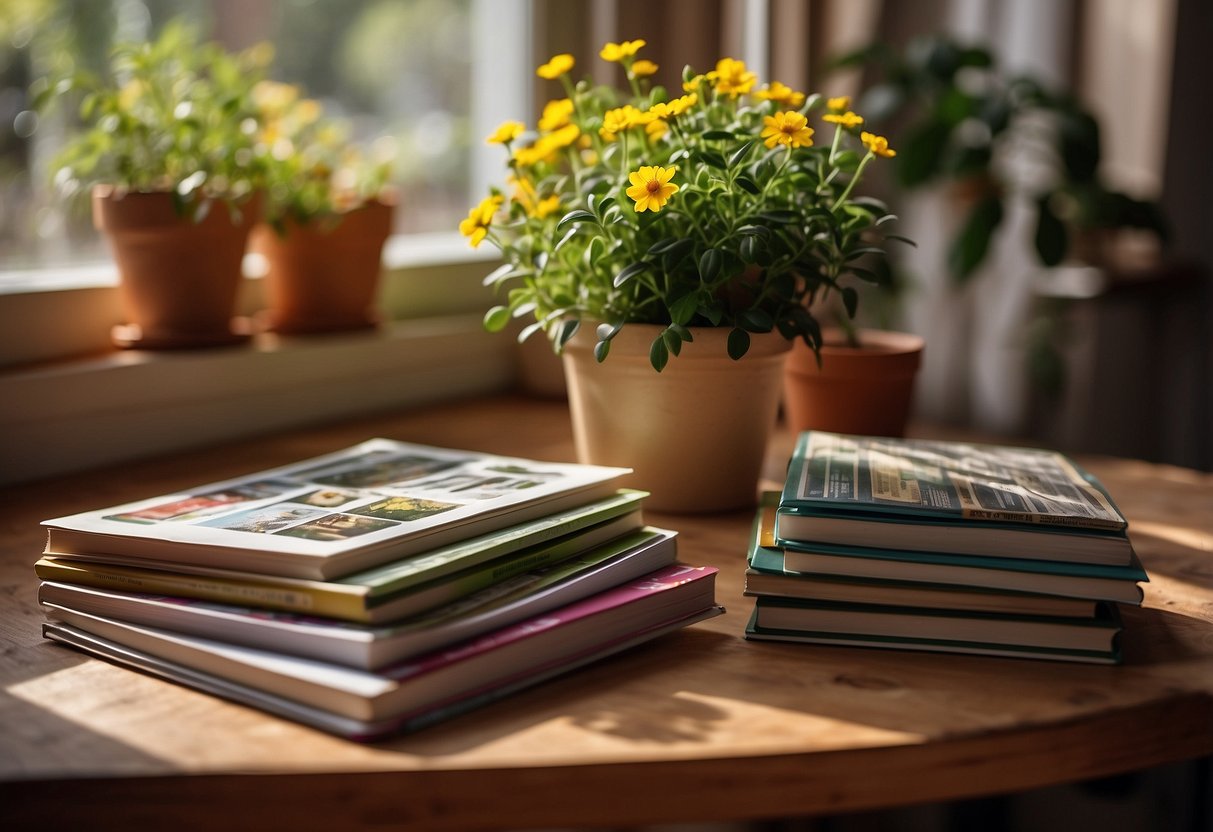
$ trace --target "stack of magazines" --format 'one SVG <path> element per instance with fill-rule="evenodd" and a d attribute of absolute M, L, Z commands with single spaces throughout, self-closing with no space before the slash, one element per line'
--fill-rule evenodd
<path fill-rule="evenodd" d="M 48 638 L 131 667 L 349 737 L 369 739 L 426 725 L 719 613 L 714 597 L 715 569 L 677 563 L 675 533 L 643 524 L 643 492 L 618 488 L 626 469 L 531 461 L 376 439 L 337 453 L 172 495 L 47 521 L 48 547 L 36 566 Z"/>
<path fill-rule="evenodd" d="M 1023 657 L 1109 664 L 1120 662 L 1121 604 L 1140 605 L 1145 574 L 1128 538 L 1127 523 L 1098 479 L 1063 455 L 1048 450 L 805 432 L 798 438 L 783 491 L 766 493 L 755 519 L 745 591 L 757 601 L 745 635 L 757 639 Z"/>

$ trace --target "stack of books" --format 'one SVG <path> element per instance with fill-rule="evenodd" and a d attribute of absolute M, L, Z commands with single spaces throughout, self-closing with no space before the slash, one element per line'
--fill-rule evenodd
<path fill-rule="evenodd" d="M 1141 604 L 1140 582 L 1148 580 L 1128 538 L 1126 521 L 1098 479 L 1065 456 L 1046 450 L 805 432 L 798 438 L 783 491 L 765 494 L 755 522 L 744 591 L 757 600 L 745 635 L 756 639 L 1022 657 L 1112 664 L 1120 661 L 1121 604 Z"/>
<path fill-rule="evenodd" d="M 426 725 L 724 611 L 714 601 L 716 569 L 678 564 L 675 533 L 643 524 L 643 492 L 618 488 L 626 469 L 531 461 L 376 439 L 337 453 L 172 495 L 47 521 L 48 548 L 37 564 L 46 637 L 131 667 L 349 737 L 369 739 Z"/>

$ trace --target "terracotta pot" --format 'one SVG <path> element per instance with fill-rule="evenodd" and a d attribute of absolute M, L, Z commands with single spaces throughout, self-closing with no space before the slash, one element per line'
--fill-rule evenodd
<path fill-rule="evenodd" d="M 863 435 L 903 436 L 910 409 L 914 382 L 921 360 L 924 342 L 921 337 L 910 334 L 872 330 L 859 330 L 859 348 L 848 346 L 841 330 L 826 330 L 823 334 L 820 369 L 812 351 L 801 341 L 796 341 L 788 360 L 785 373 L 785 413 L 789 428 L 794 431 L 815 430 Z"/>
<path fill-rule="evenodd" d="M 242 263 L 250 230 L 259 215 L 261 200 L 257 196 L 238 206 L 239 214 L 234 219 L 226 204 L 215 202 L 200 223 L 178 215 L 168 192 L 118 194 L 109 186 L 96 186 L 92 195 L 94 225 L 108 237 L 119 272 L 121 302 L 129 323 L 114 330 L 117 345 L 154 349 L 205 347 L 239 342 L 248 338 L 234 319 L 237 295 L 242 279 Z"/>
<path fill-rule="evenodd" d="M 776 333 L 754 336 L 750 350 L 739 362 L 729 359 L 726 350 L 727 327 L 694 329 L 694 340 L 658 374 L 649 363 L 649 346 L 663 328 L 655 325 L 627 324 L 614 339 L 607 359 L 599 365 L 593 356 L 595 326 L 585 323 L 565 348 L 563 355 L 577 454 L 583 462 L 634 468 L 629 485 L 652 492 L 645 505 L 657 511 L 688 513 L 718 511 L 754 505 L 769 435 L 776 421 L 784 361 L 791 344 Z"/>
<path fill-rule="evenodd" d="M 265 278 L 267 308 L 262 319 L 266 329 L 285 334 L 325 333 L 373 328 L 380 323 L 376 303 L 382 271 L 382 250 L 392 228 L 393 205 L 375 202 L 345 214 L 335 221 L 319 220 L 304 224 L 288 220 L 282 234 L 265 224 L 255 228 L 252 248 L 266 258 L 268 268 Z"/>

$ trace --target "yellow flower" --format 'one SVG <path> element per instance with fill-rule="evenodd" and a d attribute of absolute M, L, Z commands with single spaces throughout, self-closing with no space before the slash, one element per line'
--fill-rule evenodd
<path fill-rule="evenodd" d="M 634 200 L 636 213 L 641 213 L 647 210 L 657 212 L 664 206 L 672 194 L 679 190 L 679 186 L 669 181 L 676 171 L 676 167 L 665 168 L 658 166 L 642 166 L 638 171 L 629 173 L 629 180 L 633 185 L 626 190 L 627 196 Z"/>
<path fill-rule="evenodd" d="M 754 72 L 747 70 L 746 65 L 741 61 L 729 58 L 723 58 L 718 61 L 714 73 L 709 73 L 709 78 L 713 80 L 717 92 L 733 96 L 749 93 L 757 81 L 757 77 Z"/>
<path fill-rule="evenodd" d="M 832 111 L 844 111 L 848 109 L 850 104 L 850 96 L 840 96 L 827 99 L 827 108 Z"/>
<path fill-rule="evenodd" d="M 665 121 L 658 118 L 652 121 L 645 127 L 645 131 L 648 136 L 653 139 L 658 139 L 667 133 L 669 128 Z"/>
<path fill-rule="evenodd" d="M 685 92 L 692 93 L 697 91 L 701 83 L 706 80 L 707 75 L 699 74 L 688 80 L 683 82 L 683 88 Z"/>
<path fill-rule="evenodd" d="M 640 39 L 618 43 L 607 42 L 600 52 L 600 57 L 609 62 L 622 62 L 626 59 L 635 55 L 639 49 L 646 45 L 646 41 L 642 39 Z"/>
<path fill-rule="evenodd" d="M 512 200 L 522 205 L 527 214 L 535 218 L 542 219 L 559 209 L 560 205 L 560 197 L 554 194 L 540 200 L 534 185 L 530 180 L 524 177 L 511 177 L 506 181 L 515 188 Z"/>
<path fill-rule="evenodd" d="M 807 120 L 805 116 L 795 111 L 784 111 L 763 118 L 765 126 L 761 134 L 767 148 L 773 148 L 777 145 L 783 145 L 791 148 L 812 146 L 813 128 L 807 127 Z"/>
<path fill-rule="evenodd" d="M 853 128 L 864 123 L 864 119 L 852 111 L 847 111 L 841 114 L 833 113 L 827 114 L 822 116 L 823 121 L 841 125 L 846 128 Z"/>
<path fill-rule="evenodd" d="M 537 144 L 546 146 L 551 153 L 569 146 L 578 140 L 581 134 L 580 128 L 575 124 L 567 124 L 552 133 L 541 138 Z"/>
<path fill-rule="evenodd" d="M 320 103 L 313 99 L 305 99 L 299 102 L 294 109 L 294 115 L 299 122 L 304 125 L 310 124 L 316 121 L 320 118 L 322 111 Z"/>
<path fill-rule="evenodd" d="M 297 100 L 300 92 L 298 86 L 267 80 L 258 82 L 253 88 L 252 95 L 255 106 L 264 115 L 271 116 L 284 114 Z"/>
<path fill-rule="evenodd" d="M 493 195 L 481 201 L 477 206 L 470 210 L 467 218 L 459 223 L 459 231 L 465 236 L 469 237 L 469 245 L 475 249 L 485 238 L 489 227 L 491 226 L 494 214 L 503 201 L 501 196 Z"/>
<path fill-rule="evenodd" d="M 545 132 L 550 132 L 558 129 L 569 123 L 570 118 L 574 110 L 574 104 L 569 98 L 549 101 L 544 107 L 543 113 L 538 123 L 539 129 Z"/>
<path fill-rule="evenodd" d="M 864 145 L 874 154 L 888 158 L 894 157 L 897 152 L 889 148 L 887 138 L 867 132 L 861 132 L 861 139 Z"/>
<path fill-rule="evenodd" d="M 756 92 L 755 97 L 761 100 L 770 100 L 790 108 L 795 109 L 803 105 L 806 97 L 804 93 L 796 91 L 778 81 L 774 81 L 766 87 Z"/>
<path fill-rule="evenodd" d="M 654 75 L 658 70 L 658 65 L 651 61 L 645 59 L 641 59 L 634 62 L 631 69 L 632 73 L 637 77 L 646 77 Z"/>
<path fill-rule="evenodd" d="M 519 165 L 525 167 L 529 167 L 546 160 L 552 155 L 550 148 L 540 140 L 528 146 L 519 148 L 514 151 L 512 158 Z"/>
<path fill-rule="evenodd" d="M 530 213 L 534 217 L 538 219 L 542 219 L 554 213 L 560 209 L 560 199 L 558 195 L 552 195 L 538 202 Z"/>
<path fill-rule="evenodd" d="M 658 118 L 667 118 L 681 115 L 696 104 L 698 100 L 698 94 L 692 93 L 673 100 L 669 102 L 655 104 L 647 111 Z"/>
<path fill-rule="evenodd" d="M 524 131 L 525 127 L 523 123 L 516 121 L 505 121 L 495 131 L 495 132 L 486 139 L 486 143 L 493 144 L 507 144 L 513 141 Z"/>
<path fill-rule="evenodd" d="M 651 111 L 641 111 L 633 105 L 628 104 L 622 107 L 609 110 L 604 114 L 600 135 L 608 141 L 613 141 L 617 134 L 636 126 L 646 126 L 658 117 L 657 113 Z"/>
<path fill-rule="evenodd" d="M 545 79 L 552 80 L 556 79 L 572 70 L 575 64 L 575 60 L 571 54 L 563 53 L 554 56 L 546 63 L 537 69 L 537 75 Z"/>

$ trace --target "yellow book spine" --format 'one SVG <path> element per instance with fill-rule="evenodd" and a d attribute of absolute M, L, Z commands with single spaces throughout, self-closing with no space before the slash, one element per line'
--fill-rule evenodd
<path fill-rule="evenodd" d="M 321 586 L 298 586 L 282 583 L 243 581 L 200 575 L 131 569 L 105 563 L 71 564 L 45 557 L 36 562 L 35 569 L 38 578 L 116 591 L 139 592 L 183 597 L 368 623 L 368 614 L 360 596 L 354 593 L 337 591 Z"/>

